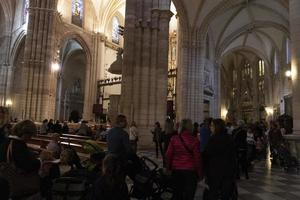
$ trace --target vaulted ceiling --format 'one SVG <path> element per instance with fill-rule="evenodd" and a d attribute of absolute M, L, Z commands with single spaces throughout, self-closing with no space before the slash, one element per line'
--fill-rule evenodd
<path fill-rule="evenodd" d="M 185 6 L 183 8 L 177 7 L 178 13 L 185 13 L 185 16 L 183 16 L 192 29 L 200 28 L 203 31 L 207 31 L 209 36 L 214 42 L 216 53 L 216 58 L 219 59 L 228 52 L 235 51 L 238 49 L 251 49 L 266 58 L 270 60 L 274 51 L 279 52 L 282 50 L 283 44 L 289 36 L 289 23 L 288 0 L 173 0 L 177 6 L 179 1 Z"/>
<path fill-rule="evenodd" d="M 289 25 L 288 0 L 172 0 L 176 6 L 178 12 L 179 18 L 184 19 L 191 29 L 199 28 L 200 30 L 208 32 L 210 37 L 214 43 L 216 50 L 217 57 L 221 58 L 225 54 L 238 48 L 247 48 L 256 50 L 269 59 L 274 51 L 281 51 L 285 38 L 289 36 Z M 86 0 L 93 8 L 90 12 L 94 12 L 99 22 L 99 26 L 105 29 L 106 23 L 113 15 L 118 12 L 124 15 L 125 9 L 125 4 L 126 0 Z M 0 0 L 6 19 L 13 19 L 14 7 L 16 0 Z M 59 0 L 63 2 L 68 0 Z"/>

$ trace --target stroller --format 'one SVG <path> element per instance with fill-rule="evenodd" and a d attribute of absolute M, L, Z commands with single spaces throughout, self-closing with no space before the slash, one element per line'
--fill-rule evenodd
<path fill-rule="evenodd" d="M 150 159 L 146 157 L 142 157 L 138 160 L 140 160 L 141 167 L 140 170 L 136 171 L 136 173 L 132 179 L 133 180 L 133 184 L 130 191 L 130 196 L 133 198 L 145 200 L 159 200 L 172 199 L 173 197 L 173 193 L 172 188 L 170 184 L 170 175 L 169 177 L 166 173 L 165 174 L 163 169 L 159 169 L 157 164 L 153 161 Z"/>
<path fill-rule="evenodd" d="M 293 169 L 294 169 L 297 171 L 299 171 L 300 168 L 298 160 L 293 156 L 291 154 L 289 150 L 285 144 L 283 143 L 277 146 L 278 147 L 273 147 L 272 153 L 273 157 L 273 159 L 278 160 L 281 167 L 287 172 Z"/>

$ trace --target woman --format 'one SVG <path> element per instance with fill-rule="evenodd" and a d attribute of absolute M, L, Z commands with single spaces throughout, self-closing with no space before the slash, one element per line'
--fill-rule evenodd
<path fill-rule="evenodd" d="M 175 200 L 193 200 L 195 193 L 197 185 L 197 181 L 202 178 L 201 160 L 199 146 L 199 141 L 194 137 L 192 132 L 193 128 L 192 121 L 188 119 L 184 119 L 181 123 L 181 127 L 179 135 L 173 136 L 169 145 L 166 155 L 167 164 L 167 168 L 172 171 L 174 182 Z"/>
<path fill-rule="evenodd" d="M 133 121 L 130 126 L 129 131 L 129 136 L 130 142 L 132 149 L 135 153 L 137 152 L 137 148 L 138 136 L 138 130 L 135 122 Z"/>
<path fill-rule="evenodd" d="M 236 161 L 235 146 L 232 137 L 228 134 L 225 126 L 225 122 L 221 119 L 214 119 L 212 125 L 212 130 L 214 134 L 210 139 L 205 149 L 203 154 L 204 172 L 209 189 L 204 195 L 204 199 L 210 200 L 214 200 L 223 199 L 231 199 L 234 194 L 236 173 L 237 167 Z"/>
<path fill-rule="evenodd" d="M 26 143 L 31 137 L 37 133 L 37 128 L 33 122 L 29 120 L 25 120 L 15 125 L 12 132 L 12 136 L 0 145 L 0 163 L 1 167 L 0 174 L 8 180 L 10 184 L 11 194 L 13 198 L 28 196 L 32 195 L 39 192 L 39 181 L 38 172 L 40 168 L 40 160 L 36 159 L 27 146 Z M 9 173 L 9 171 L 16 171 L 13 173 Z M 29 181 L 32 184 L 28 184 Z M 3 170 L 6 168 L 8 170 Z"/>
<path fill-rule="evenodd" d="M 109 155 L 104 159 L 103 164 L 103 173 L 102 177 L 97 180 L 95 184 L 93 193 L 92 198 L 94 200 L 129 200 L 128 190 L 127 185 L 125 181 L 125 177 L 120 159 L 119 160 L 117 156 L 111 155 Z"/>
<path fill-rule="evenodd" d="M 46 119 L 44 120 L 43 121 L 40 127 L 40 134 L 42 135 L 46 135 L 47 134 L 48 124 L 48 120 Z"/>

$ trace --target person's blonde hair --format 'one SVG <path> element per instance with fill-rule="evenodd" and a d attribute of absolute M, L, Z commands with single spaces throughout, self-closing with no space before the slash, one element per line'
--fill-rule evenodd
<path fill-rule="evenodd" d="M 184 132 L 185 131 L 190 131 L 190 133 L 193 129 L 193 124 L 191 119 L 183 119 L 180 124 L 180 133 Z"/>
<path fill-rule="evenodd" d="M 33 121 L 27 120 L 23 120 L 25 121 L 22 121 L 18 123 L 13 127 L 12 134 L 16 136 L 21 137 L 25 135 L 27 135 L 32 136 L 37 134 L 37 128 Z"/>

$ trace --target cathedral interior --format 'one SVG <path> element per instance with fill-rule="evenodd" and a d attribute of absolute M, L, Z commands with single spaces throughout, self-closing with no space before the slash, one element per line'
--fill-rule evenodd
<path fill-rule="evenodd" d="M 283 114 L 294 116 L 294 120 L 298 120 L 297 113 L 291 112 L 298 107 L 297 89 L 298 83 L 297 18 L 294 13 L 294 1 L 282 0 L 271 0 L 193 1 L 178 0 L 170 1 L 166 0 L 132 3 L 121 0 L 65 0 L 33 1 L 31 6 L 29 0 L 15 1 L 1 0 L 1 68 L 0 105 L 10 107 L 12 118 L 23 119 L 29 118 L 35 121 L 51 118 L 67 121 L 73 111 L 85 120 L 102 121 L 113 118 L 117 113 L 123 113 L 147 130 L 155 121 L 163 121 L 168 116 L 178 121 L 186 117 L 198 122 L 208 117 L 221 117 L 229 121 L 241 119 L 250 122 L 273 119 Z"/>
<path fill-rule="evenodd" d="M 282 116 L 289 116 L 293 122 L 293 134 L 285 138 L 290 142 L 292 154 L 300 159 L 300 0 L 72 0 L 0 0 L 0 106 L 7 108 L 11 119 L 21 120 L 28 119 L 41 123 L 45 118 L 69 122 L 75 114 L 80 119 L 97 124 L 113 120 L 120 113 L 124 114 L 130 122 L 135 121 L 140 131 L 140 145 L 149 146 L 153 140 L 150 130 L 155 122 L 161 122 L 162 128 L 167 117 L 177 122 L 187 118 L 199 123 L 208 118 L 221 118 L 230 124 L 242 120 L 246 123 L 268 122 Z M 296 191 L 288 197 L 270 197 L 261 199 L 296 199 Z"/>

